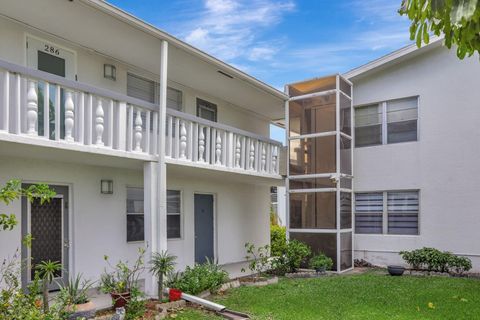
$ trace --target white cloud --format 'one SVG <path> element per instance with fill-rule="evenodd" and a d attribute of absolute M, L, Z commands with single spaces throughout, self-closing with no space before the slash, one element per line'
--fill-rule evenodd
<path fill-rule="evenodd" d="M 262 33 L 266 30 L 273 27 L 281 21 L 285 14 L 295 9 L 295 4 L 290 0 L 204 0 L 204 9 L 191 21 L 187 24 L 182 26 L 183 31 L 180 35 L 187 42 L 221 59 L 229 61 L 239 58 L 245 58 L 254 61 L 271 59 L 276 51 L 268 42 L 258 46 Z"/>

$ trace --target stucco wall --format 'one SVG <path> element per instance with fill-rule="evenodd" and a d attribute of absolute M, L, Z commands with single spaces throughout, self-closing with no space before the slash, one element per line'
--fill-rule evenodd
<path fill-rule="evenodd" d="M 143 172 L 139 170 L 118 169 L 41 160 L 31 160 L 0 156 L 0 183 L 1 187 L 8 179 L 17 178 L 31 182 L 43 181 L 53 185 L 68 185 L 70 189 L 71 244 L 70 271 L 76 273 L 83 273 L 86 278 L 97 279 L 106 265 L 103 258 L 106 253 L 114 263 L 118 259 L 133 261 L 136 257 L 138 248 L 144 243 L 126 243 L 126 186 L 143 186 Z M 215 197 L 216 258 L 220 264 L 234 264 L 244 260 L 245 254 L 244 243 L 250 242 L 260 245 L 269 244 L 269 187 L 221 180 L 222 173 L 213 172 L 210 179 L 191 179 L 179 178 L 172 174 L 168 175 L 167 188 L 182 190 L 182 240 L 168 240 L 168 250 L 178 256 L 177 268 L 182 269 L 187 265 L 194 265 L 194 193 L 212 193 Z M 21 242 L 21 224 L 11 231 L 0 231 L 0 261 L 12 255 Z M 18 221 L 21 221 L 21 201 L 16 201 L 7 207 L 0 203 L 0 212 L 16 214 Z M 100 194 L 100 182 L 101 178 L 114 180 L 114 193 L 110 195 Z M 239 276 L 239 267 L 234 265 L 226 270 L 235 271 L 231 276 Z"/>
<path fill-rule="evenodd" d="M 477 193 L 480 188 L 477 165 L 480 154 L 480 147 L 476 141 L 479 134 L 480 112 L 480 93 L 478 89 L 480 84 L 480 65 L 477 56 L 460 61 L 456 58 L 454 50 L 450 51 L 443 48 L 438 48 L 363 78 L 354 81 L 354 105 L 358 105 L 411 96 L 419 95 L 419 122 L 418 141 L 405 143 L 358 148 L 354 149 L 354 166 L 355 172 L 354 187 L 356 192 L 410 189 L 420 189 L 419 236 L 373 235 L 355 234 L 355 244 L 356 256 L 382 265 L 401 262 L 396 253 L 401 250 L 430 246 L 468 256 L 473 260 L 475 271 L 480 271 L 480 198 Z"/>
<path fill-rule="evenodd" d="M 127 80 L 127 72 L 135 74 L 158 82 L 159 76 L 155 71 L 142 69 L 113 60 L 108 57 L 101 55 L 45 33 L 11 21 L 5 18 L 0 18 L 0 39 L 9 45 L 0 46 L 0 59 L 21 65 L 26 65 L 26 55 L 25 42 L 27 34 L 56 44 L 74 52 L 76 57 L 76 66 L 78 81 L 103 88 L 126 94 Z M 182 111 L 196 115 L 196 97 L 200 98 L 216 104 L 218 109 L 217 114 L 217 122 L 269 137 L 269 121 L 258 116 L 251 112 L 236 105 L 186 86 L 181 83 L 169 81 L 168 85 L 183 92 L 183 106 Z M 103 78 L 103 67 L 105 63 L 116 65 L 116 81 Z"/>

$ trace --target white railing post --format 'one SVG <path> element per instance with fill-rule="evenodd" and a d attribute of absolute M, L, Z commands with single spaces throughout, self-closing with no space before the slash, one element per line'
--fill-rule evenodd
<path fill-rule="evenodd" d="M 261 159 L 261 170 L 259 171 L 266 171 L 266 151 L 265 144 L 263 143 L 261 143 L 261 148 L 262 152 Z"/>
<path fill-rule="evenodd" d="M 28 81 L 27 104 L 27 134 L 32 135 L 37 135 L 36 124 L 37 126 L 38 112 L 38 98 L 36 90 L 36 82 L 30 80 Z"/>
<path fill-rule="evenodd" d="M 205 158 L 204 154 L 205 150 L 205 140 L 204 127 L 200 125 L 199 126 L 199 148 L 198 146 L 199 152 L 199 162 L 205 162 Z"/>
<path fill-rule="evenodd" d="M 236 142 L 235 147 L 235 164 L 234 164 L 236 168 L 240 168 L 241 152 L 241 143 L 240 139 L 242 139 L 238 136 L 236 136 L 235 139 Z"/>
<path fill-rule="evenodd" d="M 9 131 L 9 123 L 10 117 L 9 113 L 10 103 L 9 97 L 10 98 L 9 72 L 5 70 L 3 80 L 3 90 L 2 109 L 3 119 L 2 130 L 3 130 L 7 132 Z"/>
<path fill-rule="evenodd" d="M 72 133 L 73 133 L 74 121 L 74 104 L 72 96 L 72 92 L 69 90 L 66 91 L 65 110 L 65 140 L 69 142 L 73 142 L 74 140 Z"/>
<path fill-rule="evenodd" d="M 221 159 L 222 153 L 222 143 L 221 132 L 217 131 L 216 136 L 216 141 L 215 150 L 216 160 L 215 164 L 218 165 L 222 165 L 222 157 Z"/>
<path fill-rule="evenodd" d="M 77 140 L 80 144 L 84 144 L 85 134 L 85 96 L 83 92 L 80 92 L 79 94 L 77 110 L 77 120 L 78 125 L 77 130 Z"/>
<path fill-rule="evenodd" d="M 187 139 L 187 132 L 185 124 L 185 121 L 180 121 L 180 147 L 179 145 L 180 150 L 179 155 L 180 159 L 186 159 Z"/>
<path fill-rule="evenodd" d="M 98 146 L 103 146 L 104 144 L 103 140 L 104 122 L 104 112 L 101 98 L 97 98 L 97 103 L 95 123 L 96 123 L 95 129 L 96 135 L 96 143 L 94 143 Z"/>
<path fill-rule="evenodd" d="M 251 170 L 254 170 L 255 150 L 255 144 L 253 140 L 250 141 L 249 159 L 249 164 L 248 168 Z"/>
<path fill-rule="evenodd" d="M 116 128 L 115 132 L 116 138 L 116 149 L 127 151 L 127 106 L 126 102 L 119 101 L 117 105 L 117 111 L 115 115 Z"/>
<path fill-rule="evenodd" d="M 142 126 L 141 109 L 137 108 L 136 112 L 135 125 L 135 129 L 134 127 L 135 133 L 134 138 L 135 142 L 135 146 L 134 151 L 137 152 L 141 152 L 142 150 L 141 146 L 142 138 Z"/>
<path fill-rule="evenodd" d="M 272 152 L 272 173 L 277 173 L 277 165 L 278 147 L 276 146 L 274 146 Z"/>

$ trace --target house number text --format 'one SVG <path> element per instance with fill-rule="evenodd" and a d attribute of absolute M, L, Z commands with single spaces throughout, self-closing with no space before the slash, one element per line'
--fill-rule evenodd
<path fill-rule="evenodd" d="M 44 51 L 51 54 L 59 55 L 60 53 L 59 49 L 47 44 L 45 44 L 44 47 Z"/>

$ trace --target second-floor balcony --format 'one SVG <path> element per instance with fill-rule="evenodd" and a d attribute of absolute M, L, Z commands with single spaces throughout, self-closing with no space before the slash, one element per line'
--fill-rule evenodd
<path fill-rule="evenodd" d="M 268 138 L 222 124 L 206 120 L 178 111 L 167 109 L 165 132 L 160 132 L 158 105 L 134 98 L 118 93 L 0 60 L 0 140 L 9 142 L 96 154 L 148 161 L 158 161 L 159 152 L 164 152 L 167 163 L 271 177 L 280 177 L 279 171 L 281 144 Z M 160 134 L 165 135 L 165 150 L 159 150 Z"/>

